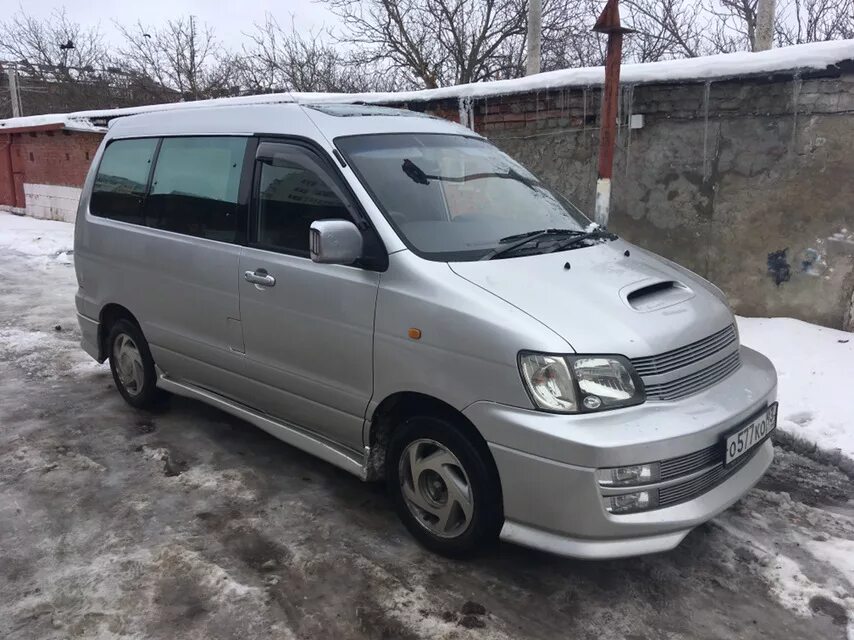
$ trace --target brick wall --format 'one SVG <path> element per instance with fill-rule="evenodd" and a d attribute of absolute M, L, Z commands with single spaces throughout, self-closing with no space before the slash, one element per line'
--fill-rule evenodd
<path fill-rule="evenodd" d="M 62 129 L 42 129 L 6 134 L 0 141 L 0 206 L 38 217 L 73 221 L 79 191 L 102 136 L 95 133 L 70 131 Z"/>
<path fill-rule="evenodd" d="M 28 183 L 50 184 L 81 187 L 85 177 L 91 160 L 102 138 L 101 134 L 63 130 L 37 131 L 13 134 L 12 150 L 14 170 L 23 172 Z"/>

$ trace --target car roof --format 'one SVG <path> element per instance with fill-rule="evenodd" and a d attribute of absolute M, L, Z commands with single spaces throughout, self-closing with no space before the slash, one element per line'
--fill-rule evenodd
<path fill-rule="evenodd" d="M 475 136 L 473 131 L 447 120 L 405 110 L 366 105 L 325 103 L 315 104 L 282 103 L 270 104 L 203 106 L 193 108 L 169 109 L 118 118 L 111 123 L 107 138 L 117 138 L 168 135 L 224 135 L 247 134 L 291 135 L 312 138 L 325 137 L 331 140 L 340 136 L 382 133 L 444 133 Z"/>

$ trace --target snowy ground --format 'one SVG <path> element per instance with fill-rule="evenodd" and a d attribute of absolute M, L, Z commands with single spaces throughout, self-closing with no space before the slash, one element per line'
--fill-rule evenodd
<path fill-rule="evenodd" d="M 521 638 L 765 638 L 769 637 L 854 638 L 854 491 L 850 461 L 781 440 L 774 466 L 760 485 L 729 511 L 692 533 L 676 551 L 644 558 L 596 563 L 570 561 L 505 545 L 491 555 L 469 563 L 454 563 L 425 553 L 405 534 L 380 488 L 365 484 L 213 409 L 177 397 L 163 414 L 140 414 L 127 407 L 113 389 L 107 369 L 92 362 L 77 346 L 71 225 L 0 214 L 0 636 L 4 638 Z M 854 336 L 786 319 L 738 319 L 743 342 L 769 355 L 780 371 L 781 430 L 854 457 L 854 400 L 849 389 L 854 365 Z M 485 606 L 486 614 L 464 615 L 467 600 Z"/>
<path fill-rule="evenodd" d="M 763 353 L 773 361 L 778 372 L 781 413 L 781 428 L 830 450 L 837 449 L 854 460 L 854 341 L 854 334 L 818 326 L 787 318 L 739 318 L 738 322 L 742 343 Z"/>

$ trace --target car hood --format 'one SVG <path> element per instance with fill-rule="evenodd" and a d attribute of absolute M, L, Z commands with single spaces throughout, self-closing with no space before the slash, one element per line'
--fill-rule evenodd
<path fill-rule="evenodd" d="M 655 355 L 702 339 L 734 322 L 731 312 L 713 285 L 685 269 L 621 240 L 616 240 L 576 249 L 548 254 L 482 261 L 453 263 L 449 265 L 453 272 L 534 317 L 566 340 L 576 353 L 621 354 L 631 358 Z"/>

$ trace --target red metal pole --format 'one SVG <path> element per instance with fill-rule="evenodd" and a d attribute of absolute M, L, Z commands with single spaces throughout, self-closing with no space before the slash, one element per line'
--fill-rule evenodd
<path fill-rule="evenodd" d="M 598 178 L 612 178 L 614 150 L 616 139 L 619 92 L 620 65 L 623 37 L 621 33 L 611 33 L 608 37 L 605 72 L 605 80 L 601 110 L 600 145 L 598 167 Z"/>
<path fill-rule="evenodd" d="M 605 69 L 605 76 L 600 121 L 600 141 L 595 206 L 595 221 L 602 226 L 607 226 L 610 212 L 611 181 L 613 170 L 614 149 L 616 140 L 620 74 L 623 34 L 632 31 L 621 26 L 619 12 L 618 0 L 609 0 L 592 30 L 608 34 L 608 40 Z"/>

